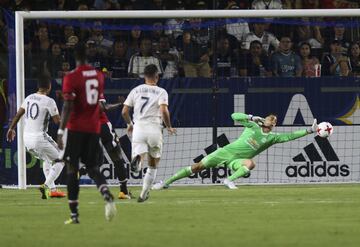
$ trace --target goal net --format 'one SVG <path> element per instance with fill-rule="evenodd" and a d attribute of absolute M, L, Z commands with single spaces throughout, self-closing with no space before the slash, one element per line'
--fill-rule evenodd
<path fill-rule="evenodd" d="M 11 89 L 9 98 L 19 106 L 25 96 L 36 90 L 36 77 L 46 69 L 53 77 L 53 87 L 51 97 L 55 98 L 60 110 L 62 104 L 60 93 L 63 75 L 75 67 L 73 49 L 77 42 L 85 42 L 88 47 L 89 63 L 107 75 L 105 97 L 109 103 L 116 103 L 120 95 L 126 97 L 131 89 L 143 82 L 143 69 L 148 64 L 156 64 L 162 75 L 159 85 L 169 92 L 169 107 L 173 126 L 179 130 L 176 136 L 168 136 L 165 130 L 163 152 L 157 175 L 157 180 L 164 180 L 181 168 L 199 161 L 208 154 L 238 138 L 244 128 L 230 118 L 233 111 L 263 116 L 273 113 L 278 116 L 278 124 L 274 132 L 289 132 L 310 127 L 314 118 L 332 123 L 334 127 L 334 134 L 328 140 L 310 135 L 294 141 L 275 145 L 254 158 L 256 166 L 248 178 L 241 178 L 237 183 L 285 183 L 360 182 L 360 102 L 359 97 L 360 53 L 359 10 L 340 10 L 282 10 L 260 11 L 231 10 L 175 11 L 146 11 L 18 12 L 15 18 L 8 13 L 7 19 L 16 23 L 17 29 L 9 24 L 10 78 Z M 36 158 L 25 152 L 20 125 L 17 132 L 18 145 L 6 143 L 1 153 L 0 184 L 17 184 L 22 188 L 30 184 L 41 184 L 43 179 L 41 164 Z M 201 171 L 177 182 L 177 184 L 218 184 L 232 172 L 226 166 Z M 126 134 L 124 121 L 120 118 L 120 110 L 107 114 L 120 138 L 123 155 L 128 169 L 131 151 L 130 140 Z M 112 162 L 105 153 L 104 163 L 100 168 L 110 183 L 117 183 Z M 128 172 L 129 184 L 140 184 L 145 170 L 138 173 Z M 88 176 L 81 176 L 81 183 L 92 183 Z M 56 126 L 50 126 L 49 133 L 55 138 Z M 66 175 L 64 171 L 57 183 L 65 183 Z M 13 117 L 16 109 L 13 103 L 9 116 Z"/>

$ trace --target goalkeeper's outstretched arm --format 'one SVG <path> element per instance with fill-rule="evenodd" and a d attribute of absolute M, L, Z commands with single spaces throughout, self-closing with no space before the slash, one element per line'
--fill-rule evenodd
<path fill-rule="evenodd" d="M 289 133 L 280 133 L 276 135 L 275 143 L 279 143 L 288 142 L 302 137 L 312 133 L 316 132 L 317 128 L 317 121 L 315 118 L 314 121 L 311 127 L 307 129 L 299 130 Z"/>

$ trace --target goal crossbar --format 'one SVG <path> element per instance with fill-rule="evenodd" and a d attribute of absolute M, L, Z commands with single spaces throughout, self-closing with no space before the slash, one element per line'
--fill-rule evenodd
<path fill-rule="evenodd" d="M 19 108 L 24 100 L 25 90 L 24 40 L 24 20 L 33 19 L 95 19 L 106 19 L 115 18 L 120 19 L 143 18 L 255 18 L 268 17 L 279 18 L 284 17 L 289 18 L 312 17 L 360 17 L 360 9 L 292 9 L 290 10 L 184 10 L 132 11 L 31 11 L 27 12 L 23 11 L 19 11 L 15 12 L 16 71 L 16 80 L 17 108 Z M 26 189 L 26 155 L 23 138 L 23 121 L 20 121 L 18 125 L 17 145 L 18 151 L 18 189 Z"/>

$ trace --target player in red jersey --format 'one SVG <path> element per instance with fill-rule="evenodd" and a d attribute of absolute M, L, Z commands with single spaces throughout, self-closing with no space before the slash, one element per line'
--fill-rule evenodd
<path fill-rule="evenodd" d="M 102 73 L 96 70 L 91 66 L 86 64 L 86 46 L 80 43 L 75 50 L 75 57 L 77 64 L 76 69 L 67 74 L 63 80 L 63 96 L 64 100 L 57 140 L 60 149 L 62 150 L 63 158 L 67 165 L 68 184 L 67 184 L 69 204 L 71 212 L 71 216 L 69 220 L 65 221 L 65 224 L 74 224 L 79 223 L 78 216 L 78 205 L 79 183 L 78 173 L 80 160 L 85 164 L 88 174 L 95 182 L 106 203 L 105 206 L 105 216 L 107 220 L 111 220 L 116 213 L 116 208 L 111 194 L 104 177 L 99 170 L 99 158 L 100 148 L 99 144 L 100 122 L 100 107 L 99 100 L 103 98 L 104 77 Z"/>

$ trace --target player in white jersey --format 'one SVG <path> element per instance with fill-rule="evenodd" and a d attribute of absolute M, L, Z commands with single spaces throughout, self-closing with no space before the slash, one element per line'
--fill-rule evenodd
<path fill-rule="evenodd" d="M 59 124 L 60 118 L 57 106 L 54 100 L 47 96 L 51 89 L 51 85 L 50 76 L 42 75 L 38 81 L 38 91 L 26 97 L 23 103 L 19 109 L 11 124 L 7 133 L 7 141 L 13 141 L 16 135 L 15 128 L 22 116 L 25 115 L 24 130 L 24 143 L 27 150 L 35 155 L 39 159 L 43 160 L 43 171 L 46 179 L 44 184 L 39 187 L 42 195 L 42 199 L 46 199 L 49 197 L 66 197 L 65 193 L 57 190 L 54 182 L 59 176 L 65 164 L 59 159 L 59 150 L 55 141 L 47 134 L 49 120 L 50 116 L 56 124 Z"/>
<path fill-rule="evenodd" d="M 170 114 L 168 110 L 168 95 L 165 89 L 158 87 L 157 83 L 159 79 L 158 70 L 156 66 L 152 64 L 146 66 L 144 70 L 145 84 L 140 85 L 132 89 L 124 103 L 122 115 L 127 124 L 127 130 L 130 136 L 132 134 L 132 155 L 131 170 L 136 172 L 140 170 L 146 154 L 148 154 L 148 168 L 143 180 L 143 186 L 137 202 L 143 202 L 148 199 L 151 186 L 155 179 L 158 165 L 162 152 L 163 139 L 162 134 L 162 123 L 163 121 L 169 133 L 174 134 L 176 133 L 176 129 L 172 128 L 170 120 Z M 133 108 L 133 121 L 131 120 L 130 113 L 130 108 Z"/>

